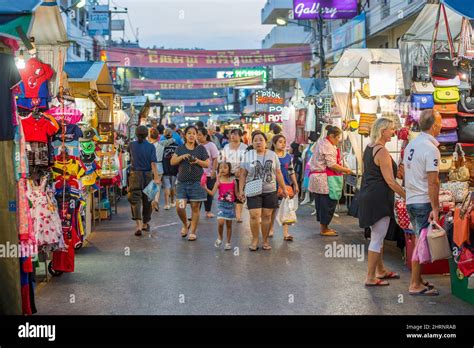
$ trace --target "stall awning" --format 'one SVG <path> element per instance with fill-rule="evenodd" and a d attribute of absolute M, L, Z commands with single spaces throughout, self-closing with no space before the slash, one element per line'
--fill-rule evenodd
<path fill-rule="evenodd" d="M 41 45 L 45 44 L 48 45 L 56 45 L 60 42 L 66 43 L 68 40 L 67 33 L 56 0 L 44 0 L 34 13 L 32 27 L 30 32 L 30 36 L 35 38 L 35 45 Z"/>
<path fill-rule="evenodd" d="M 327 79 L 313 78 L 298 78 L 297 81 L 305 97 L 318 95 L 326 86 L 327 84 Z"/>
<path fill-rule="evenodd" d="M 21 27 L 27 36 L 30 31 L 33 17 L 32 14 L 38 7 L 43 0 L 22 0 L 20 1 L 2 1 L 0 4 L 0 35 L 19 40 L 20 39 L 16 29 L 17 27 Z"/>
<path fill-rule="evenodd" d="M 471 1 L 463 0 L 443 0 L 443 3 L 448 7 L 459 15 L 470 19 L 474 19 L 474 7 Z"/>
<path fill-rule="evenodd" d="M 84 98 L 88 96 L 90 90 L 94 90 L 100 93 L 114 93 L 114 89 L 108 68 L 104 62 L 67 62 L 64 69 L 67 74 L 70 87 L 75 96 Z"/>

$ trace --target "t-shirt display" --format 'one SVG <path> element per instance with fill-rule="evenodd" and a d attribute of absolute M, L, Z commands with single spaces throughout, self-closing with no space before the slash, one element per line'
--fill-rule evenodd
<path fill-rule="evenodd" d="M 249 182 L 254 180 L 263 179 L 263 193 L 275 192 L 277 190 L 276 175 L 276 171 L 280 165 L 279 159 L 275 152 L 267 149 L 264 155 L 258 155 L 255 150 L 253 150 L 246 152 L 244 160 L 241 167 L 248 171 L 246 182 Z"/>
<path fill-rule="evenodd" d="M 36 118 L 31 115 L 21 120 L 25 138 L 26 142 L 37 142 L 48 143 L 48 137 L 53 136 L 59 129 L 49 120 L 43 116 Z"/>
<path fill-rule="evenodd" d="M 21 82 L 21 77 L 15 64 L 14 57 L 7 54 L 0 53 L 0 76 L 4 77 L 0 87 L 0 141 L 9 140 L 14 140 L 13 113 L 14 115 L 14 101 L 12 93 L 12 89 Z"/>
<path fill-rule="evenodd" d="M 188 160 L 183 160 L 179 165 L 178 175 L 177 178 L 179 182 L 199 182 L 204 172 L 203 168 L 196 163 L 192 163 Z M 186 147 L 186 145 L 180 145 L 176 150 L 176 155 L 179 156 L 189 154 L 197 159 L 204 161 L 208 159 L 208 154 L 204 146 L 200 145 L 191 150 Z"/>
<path fill-rule="evenodd" d="M 48 84 L 48 80 L 53 77 L 54 72 L 50 65 L 43 63 L 36 58 L 31 58 L 25 63 L 25 68 L 20 70 L 20 73 L 22 81 L 20 85 L 21 93 L 18 98 L 17 103 L 18 107 L 31 110 L 37 107 L 45 109 L 48 108 L 48 102 L 50 97 Z"/>
<path fill-rule="evenodd" d="M 47 113 L 51 115 L 60 123 L 62 122 L 64 116 L 64 122 L 72 125 L 76 124 L 81 121 L 82 116 L 82 112 L 78 109 L 72 108 L 65 106 L 67 107 L 61 108 L 63 107 L 58 107 L 52 108 L 47 111 Z"/>
<path fill-rule="evenodd" d="M 82 131 L 77 125 L 73 124 L 68 124 L 64 126 L 64 141 L 66 142 L 77 141 L 83 136 L 83 132 Z M 62 139 L 62 130 L 61 127 L 55 135 L 54 134 L 53 141 L 63 140 Z"/>

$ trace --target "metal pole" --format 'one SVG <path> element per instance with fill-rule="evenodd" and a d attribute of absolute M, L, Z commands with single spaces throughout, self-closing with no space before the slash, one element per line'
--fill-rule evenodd
<path fill-rule="evenodd" d="M 325 61 L 325 57 L 323 41 L 323 19 L 321 14 L 320 13 L 318 20 L 319 41 L 319 48 L 320 68 L 320 77 L 323 78 L 324 76 Z"/>

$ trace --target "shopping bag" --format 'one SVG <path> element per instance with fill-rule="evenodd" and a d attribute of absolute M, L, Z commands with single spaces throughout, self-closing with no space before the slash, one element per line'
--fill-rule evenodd
<path fill-rule="evenodd" d="M 153 201 L 156 195 L 159 191 L 159 187 L 153 180 L 143 189 L 143 193 L 147 196 L 149 201 Z"/>
<path fill-rule="evenodd" d="M 420 263 L 421 264 L 431 263 L 431 257 L 428 243 L 427 239 L 428 227 L 426 227 L 422 229 L 413 253 L 412 260 L 412 261 L 416 261 Z"/>
<path fill-rule="evenodd" d="M 297 220 L 296 211 L 298 207 L 298 197 L 294 196 L 296 197 L 290 198 L 284 198 L 281 203 L 278 211 L 276 219 L 279 225 L 288 224 L 294 224 Z"/>
<path fill-rule="evenodd" d="M 431 262 L 438 260 L 449 259 L 452 255 L 447 235 L 445 230 L 435 222 L 432 222 L 428 228 L 427 239 L 430 253 L 431 257 Z"/>

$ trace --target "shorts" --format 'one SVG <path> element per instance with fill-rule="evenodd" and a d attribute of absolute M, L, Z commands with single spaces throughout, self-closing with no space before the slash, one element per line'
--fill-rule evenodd
<path fill-rule="evenodd" d="M 279 207 L 278 196 L 276 190 L 275 192 L 265 193 L 262 194 L 257 196 L 251 197 L 247 197 L 247 206 L 249 210 L 256 209 L 262 209 L 260 208 L 269 209 L 276 209 Z"/>
<path fill-rule="evenodd" d="M 217 203 L 217 219 L 232 220 L 236 219 L 235 210 L 235 203 L 233 202 L 222 201 L 218 200 Z"/>
<path fill-rule="evenodd" d="M 431 203 L 419 203 L 415 204 L 407 204 L 407 211 L 416 236 L 419 237 L 421 230 L 429 225 L 429 216 L 432 210 Z"/>
<path fill-rule="evenodd" d="M 163 175 L 162 179 L 162 183 L 163 189 L 172 189 L 175 187 L 176 183 L 176 176 L 171 176 Z"/>
<path fill-rule="evenodd" d="M 207 193 L 201 185 L 199 181 L 197 182 L 181 182 L 177 181 L 176 192 L 177 200 L 186 200 L 190 202 L 202 202 L 207 200 Z"/>

